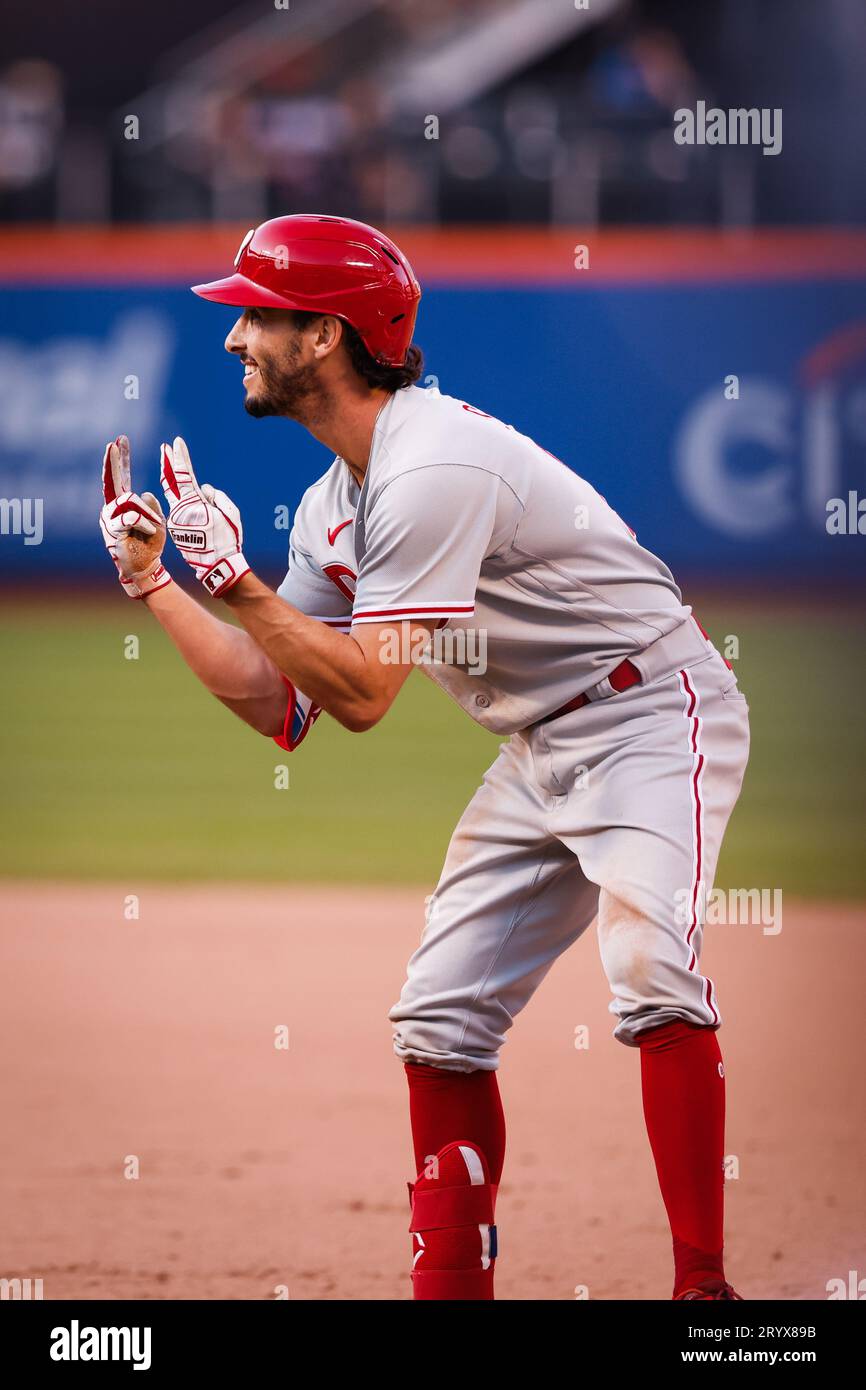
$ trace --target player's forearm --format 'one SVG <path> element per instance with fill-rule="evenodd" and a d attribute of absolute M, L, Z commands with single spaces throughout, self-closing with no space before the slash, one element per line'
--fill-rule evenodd
<path fill-rule="evenodd" d="M 211 693 L 242 719 L 263 734 L 274 735 L 282 732 L 287 700 L 285 687 L 274 664 L 247 632 L 221 620 L 198 603 L 174 583 L 149 595 L 143 601 L 168 635 L 188 666 Z"/>
<path fill-rule="evenodd" d="M 247 574 L 224 597 L 247 631 L 280 671 L 317 704 L 346 727 L 356 732 L 369 727 L 381 714 L 377 707 L 377 687 L 366 656 L 351 636 L 337 632 L 293 607 L 251 574 Z"/>

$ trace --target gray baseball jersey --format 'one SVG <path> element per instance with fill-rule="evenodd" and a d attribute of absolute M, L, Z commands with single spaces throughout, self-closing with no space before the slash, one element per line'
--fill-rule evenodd
<path fill-rule="evenodd" d="M 344 632 L 360 623 L 394 624 L 405 618 L 434 619 L 450 643 L 421 668 L 480 724 L 508 737 L 456 829 L 400 1002 L 392 1010 L 397 1054 L 404 1059 L 464 1070 L 495 1067 L 506 1030 L 556 958 L 596 916 L 621 1041 L 633 1044 L 639 1031 L 677 1017 L 714 1028 L 721 1020 L 714 987 L 699 971 L 703 915 L 724 830 L 740 789 L 748 752 L 748 711 L 733 674 L 691 616 L 667 567 L 647 550 L 591 484 L 521 433 L 457 399 L 412 387 L 397 392 L 380 412 L 361 489 L 339 457 L 302 499 L 291 535 L 289 571 L 278 592 L 302 611 Z M 294 748 L 318 712 L 300 693 L 290 704 Z M 624 691 L 608 678 L 627 657 L 641 680 Z M 583 707 L 539 723 L 580 693 L 588 698 Z"/>
<path fill-rule="evenodd" d="M 295 606 L 338 627 L 408 618 L 436 619 L 448 627 L 448 659 L 419 667 L 482 725 L 499 734 L 522 729 L 604 678 L 622 661 L 687 620 L 689 613 L 666 565 L 640 545 L 628 527 L 590 484 L 523 434 L 467 404 L 434 391 L 411 387 L 396 392 L 382 410 L 375 430 L 367 473 L 361 490 L 340 458 L 302 498 L 291 537 L 290 568 L 279 593 Z"/>

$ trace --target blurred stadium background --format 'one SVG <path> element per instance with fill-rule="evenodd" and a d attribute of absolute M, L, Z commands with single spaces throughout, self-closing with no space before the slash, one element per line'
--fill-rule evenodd
<path fill-rule="evenodd" d="M 674 570 L 704 623 L 732 654 L 753 712 L 754 758 L 721 868 L 722 878 L 820 897 L 859 897 L 866 889 L 863 855 L 863 536 L 827 534 L 826 501 L 862 487 L 866 429 L 866 187 L 861 174 L 866 108 L 861 100 L 866 17 L 860 0 L 707 0 L 591 0 L 291 0 L 291 4 L 197 0 L 124 8 L 95 0 L 84 6 L 15 7 L 5 15 L 0 94 L 0 459 L 4 773 L 0 869 L 8 876 L 110 877 L 120 848 L 136 876 L 434 882 L 451 827 L 496 746 L 417 676 L 383 726 L 359 740 L 325 719 L 291 763 L 291 791 L 273 791 L 274 752 L 201 695 L 146 614 L 121 602 L 97 532 L 99 462 L 106 438 L 128 432 L 139 486 L 155 484 L 159 440 L 184 433 L 200 475 L 226 487 L 242 507 L 252 562 L 274 579 L 285 559 L 287 531 L 274 522 L 329 461 L 298 428 L 245 417 L 237 374 L 221 348 L 232 313 L 196 302 L 187 285 L 224 271 L 247 227 L 276 212 L 310 210 L 353 215 L 385 226 L 405 248 L 425 287 L 417 330 L 430 384 L 501 415 L 588 476 Z M 672 137 L 673 112 L 695 104 L 783 109 L 783 150 L 768 157 L 757 146 L 679 146 Z M 128 777 L 117 779 L 115 753 L 134 728 L 138 739 Z M 26 535 L 26 499 L 42 500 L 41 533 Z M 130 795 L 150 834 L 128 838 Z M 123 638 L 139 635 L 140 659 L 125 660 Z M 739 400 L 724 399 L 728 375 L 739 376 Z M 575 268 L 578 246 L 588 247 L 589 268 Z M 224 816 L 226 785 L 240 818 Z"/>
<path fill-rule="evenodd" d="M 225 487 L 243 509 L 247 555 L 266 578 L 280 577 L 288 542 L 279 520 L 330 460 L 298 427 L 245 416 L 238 372 L 221 347 L 232 313 L 194 299 L 188 285 L 225 272 L 247 227 L 278 211 L 341 212 L 383 225 L 405 249 L 424 286 L 416 339 L 426 354 L 426 383 L 504 417 L 587 476 L 673 569 L 701 620 L 732 660 L 752 708 L 753 757 L 718 872 L 721 886 L 784 894 L 784 931 L 738 921 L 707 932 L 706 959 L 723 999 L 730 1155 L 728 1254 L 747 1298 L 818 1298 L 863 1267 L 861 1006 L 866 885 L 864 536 L 856 532 L 866 453 L 865 9 L 861 0 L 158 0 L 145 5 L 47 3 L 5 7 L 0 65 L 0 876 L 0 963 L 6 1043 L 0 1142 L 1 1277 L 45 1277 L 45 1298 L 274 1298 L 407 1298 L 405 1180 L 411 1173 L 402 1079 L 390 1053 L 388 1019 L 454 824 L 497 744 L 417 673 L 379 727 L 358 738 L 323 716 L 275 789 L 279 753 L 203 694 L 148 614 L 121 596 L 97 529 L 104 441 L 128 432 L 138 487 L 157 485 L 159 441 L 185 435 L 200 478 Z M 612 1040 L 606 985 L 591 939 L 568 951 L 521 1020 L 501 1071 L 510 1128 L 498 1294 L 507 1298 L 660 1298 L 669 1290 L 667 1230 L 644 1137 L 635 1056 Z M 696 105 L 783 110 L 783 149 L 676 144 L 674 112 Z M 827 501 L 844 500 L 854 533 L 828 533 Z M 274 1050 L 276 1024 L 291 1027 L 291 1054 Z M 125 1182 L 129 1151 L 141 1158 L 141 1182 Z M 592 1052 L 575 1050 L 576 1024 L 592 1032 Z"/>

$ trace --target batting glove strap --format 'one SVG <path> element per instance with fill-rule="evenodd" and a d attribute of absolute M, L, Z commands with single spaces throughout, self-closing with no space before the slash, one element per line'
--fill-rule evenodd
<path fill-rule="evenodd" d="M 133 581 L 126 581 L 121 575 L 121 583 L 125 590 L 131 598 L 142 599 L 157 591 L 166 587 L 173 582 L 172 577 L 160 562 L 151 574 Z M 130 587 L 137 592 L 128 592 Z"/>
<path fill-rule="evenodd" d="M 198 577 L 205 588 L 213 597 L 220 597 L 229 591 L 251 568 L 241 552 L 219 560 L 209 568 L 199 573 Z"/>

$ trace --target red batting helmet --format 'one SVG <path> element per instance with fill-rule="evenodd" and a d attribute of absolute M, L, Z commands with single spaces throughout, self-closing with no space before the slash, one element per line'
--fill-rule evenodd
<path fill-rule="evenodd" d="M 246 234 L 235 259 L 235 273 L 223 279 L 191 287 L 194 293 L 206 299 L 229 305 L 286 308 L 339 316 L 355 328 L 372 356 L 386 365 L 403 366 L 411 343 L 421 289 L 408 262 L 397 246 L 375 228 L 351 219 L 321 215 L 299 214 L 271 219 Z"/>

